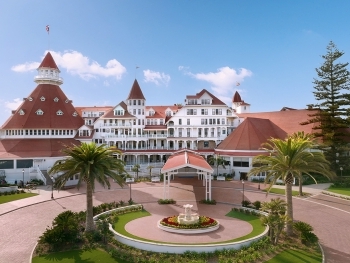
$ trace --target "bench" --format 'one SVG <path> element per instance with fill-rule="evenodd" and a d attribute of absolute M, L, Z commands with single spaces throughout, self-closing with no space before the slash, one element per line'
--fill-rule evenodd
<path fill-rule="evenodd" d="M 217 181 L 225 181 L 226 180 L 224 176 L 217 176 Z"/>
<path fill-rule="evenodd" d="M 160 182 L 160 177 L 159 176 L 155 176 L 151 178 L 151 182 Z"/>
<path fill-rule="evenodd" d="M 134 178 L 126 178 L 125 181 L 127 183 L 134 183 L 135 182 Z"/>

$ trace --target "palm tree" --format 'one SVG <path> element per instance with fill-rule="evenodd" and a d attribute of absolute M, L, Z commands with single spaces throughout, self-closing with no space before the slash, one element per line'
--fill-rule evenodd
<path fill-rule="evenodd" d="M 83 143 L 80 145 L 67 146 L 62 152 L 66 154 L 67 158 L 62 160 L 56 161 L 52 168 L 48 171 L 50 175 L 59 174 L 55 181 L 55 187 L 61 189 L 70 178 L 76 175 L 79 175 L 77 187 L 79 188 L 82 182 L 85 182 L 86 186 L 86 200 L 87 204 L 86 213 L 86 226 L 85 231 L 88 232 L 94 231 L 95 228 L 93 220 L 93 204 L 92 195 L 95 188 L 95 181 L 99 182 L 104 188 L 106 185 L 110 188 L 109 178 L 114 179 L 120 186 L 124 186 L 124 181 L 120 174 L 126 173 L 123 161 L 112 156 L 112 153 L 122 154 L 118 151 L 110 148 L 106 148 L 105 145 L 98 146 L 94 143 Z"/>
<path fill-rule="evenodd" d="M 315 179 L 310 173 L 314 173 L 323 175 L 329 178 L 333 177 L 334 173 L 330 171 L 329 163 L 325 158 L 322 152 L 311 152 L 310 149 L 314 148 L 314 143 L 311 136 L 303 133 L 297 133 L 288 137 L 284 140 L 281 139 L 271 138 L 267 143 L 263 144 L 263 149 L 270 155 L 260 155 L 253 158 L 253 165 L 258 165 L 252 168 L 248 174 L 248 176 L 259 174 L 261 172 L 266 172 L 266 177 L 265 182 L 270 182 L 269 191 L 279 178 L 285 182 L 285 188 L 287 207 L 286 215 L 291 219 L 287 221 L 286 228 L 287 235 L 292 235 L 293 208 L 292 203 L 292 186 L 295 178 L 305 174 Z"/>
<path fill-rule="evenodd" d="M 147 166 L 148 171 L 149 169 L 150 180 L 152 176 L 152 169 L 155 167 L 151 165 L 149 165 L 150 166 Z"/>
<path fill-rule="evenodd" d="M 138 179 L 138 175 L 140 171 L 140 165 L 139 164 L 135 164 L 132 168 L 132 171 L 136 173 L 136 179 Z"/>
<path fill-rule="evenodd" d="M 208 162 L 210 165 L 214 165 L 216 167 L 217 171 L 217 176 L 219 175 L 218 171 L 218 167 L 221 165 L 224 169 L 226 169 L 225 166 L 225 159 L 219 155 L 215 155 L 210 157 Z"/>

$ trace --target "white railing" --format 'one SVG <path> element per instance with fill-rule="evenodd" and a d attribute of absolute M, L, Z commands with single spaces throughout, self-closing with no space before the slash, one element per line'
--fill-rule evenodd
<path fill-rule="evenodd" d="M 47 185 L 46 179 L 39 167 L 40 166 L 36 167 L 37 174 L 40 178 L 42 181 L 43 179 L 44 185 Z"/>

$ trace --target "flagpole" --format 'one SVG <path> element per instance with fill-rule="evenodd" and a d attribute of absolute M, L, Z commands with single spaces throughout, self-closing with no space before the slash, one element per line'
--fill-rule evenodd
<path fill-rule="evenodd" d="M 140 66 L 136 66 L 135 69 L 135 78 L 136 80 L 137 70 L 139 67 Z"/>
<path fill-rule="evenodd" d="M 48 25 L 46 25 L 46 30 L 48 34 L 48 50 L 50 50 L 50 36 L 49 32 L 50 30 L 50 26 Z"/>

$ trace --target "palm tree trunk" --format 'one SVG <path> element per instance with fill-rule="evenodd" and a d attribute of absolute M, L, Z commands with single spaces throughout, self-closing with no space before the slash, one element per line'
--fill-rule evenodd
<path fill-rule="evenodd" d="M 86 196 L 87 207 L 86 210 L 86 225 L 85 232 L 91 232 L 95 230 L 95 226 L 93 220 L 93 207 L 92 192 L 92 187 L 90 183 L 88 181 L 86 187 L 87 187 Z"/>
<path fill-rule="evenodd" d="M 293 227 L 292 229 L 293 223 L 293 213 L 292 194 L 292 184 L 290 181 L 286 180 L 285 185 L 286 198 L 287 206 L 286 214 L 288 217 L 288 219 L 286 225 L 286 232 L 288 236 L 291 236 L 293 232 Z"/>
<path fill-rule="evenodd" d="M 299 196 L 303 196 L 302 187 L 302 180 L 303 180 L 301 176 L 299 179 Z"/>

